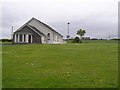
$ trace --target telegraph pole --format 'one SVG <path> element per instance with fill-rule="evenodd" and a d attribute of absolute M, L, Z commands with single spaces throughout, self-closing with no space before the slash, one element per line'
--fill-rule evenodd
<path fill-rule="evenodd" d="M 12 27 L 11 34 L 11 39 L 13 45 L 13 25 Z"/>
<path fill-rule="evenodd" d="M 13 27 L 12 25 L 11 36 L 11 40 L 13 36 Z"/>

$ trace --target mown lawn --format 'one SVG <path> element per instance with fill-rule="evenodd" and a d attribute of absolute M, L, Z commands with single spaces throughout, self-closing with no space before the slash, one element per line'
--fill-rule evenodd
<path fill-rule="evenodd" d="M 31 45 L 19 45 L 7 46 L 3 46 L 3 75 L 2 79 L 3 78 L 2 82 L 3 88 L 60 88 L 110 88 L 114 88 L 118 87 L 118 44 L 115 42 L 107 43 L 103 42 L 105 43 L 92 43 L 72 44 L 52 45 L 35 44 Z"/>
<path fill-rule="evenodd" d="M 2 42 L 0 40 L 0 89 L 2 89 Z"/>

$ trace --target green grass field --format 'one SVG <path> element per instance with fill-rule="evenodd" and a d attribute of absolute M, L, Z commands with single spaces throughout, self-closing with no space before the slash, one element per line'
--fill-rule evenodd
<path fill-rule="evenodd" d="M 2 42 L 0 40 L 0 89 L 2 89 Z"/>
<path fill-rule="evenodd" d="M 118 46 L 117 42 L 102 42 L 104 43 L 99 42 L 95 43 L 91 43 L 73 44 L 51 45 L 36 44 L 30 45 L 19 45 L 7 46 L 3 46 L 3 60 L 2 58 L 3 66 L 3 78 L 2 82 L 3 88 L 114 88 L 118 87 Z"/>

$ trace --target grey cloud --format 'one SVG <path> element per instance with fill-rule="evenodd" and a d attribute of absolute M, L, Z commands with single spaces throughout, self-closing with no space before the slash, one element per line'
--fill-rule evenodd
<path fill-rule="evenodd" d="M 70 24 L 70 33 L 71 37 L 77 36 L 76 35 L 77 29 L 78 31 L 81 27 L 81 29 L 85 29 L 87 33 L 85 34 L 88 36 L 100 38 L 108 38 L 109 35 L 113 36 L 117 36 L 118 30 L 117 26 L 117 22 L 115 23 L 107 22 L 107 24 L 105 20 L 105 22 L 103 21 L 104 22 L 99 22 L 99 21 L 96 17 L 96 20 L 82 19 L 84 20 L 71 21 Z M 59 30 L 60 33 L 61 31 L 64 36 L 68 35 L 67 34 L 67 30 L 68 30 L 67 26 L 67 22 L 60 23 L 58 22 L 59 23 L 54 23 L 50 25 L 54 27 L 58 30 Z"/>
<path fill-rule="evenodd" d="M 4 3 L 2 9 L 2 23 L 3 31 L 2 29 L 3 37 L 6 38 L 10 38 L 11 32 L 11 27 L 14 26 L 14 30 L 15 30 L 25 23 L 30 19 L 33 17 L 34 17 L 44 22 L 49 25 L 56 30 L 61 33 L 64 37 L 64 38 L 66 37 L 68 28 L 67 23 L 70 22 L 70 35 L 71 37 L 75 37 L 76 35 L 77 30 L 78 30 L 81 28 L 86 30 L 86 36 L 96 37 L 101 38 L 108 38 L 108 35 L 110 35 L 113 37 L 117 36 L 118 32 L 117 23 L 117 11 L 115 6 L 114 9 L 111 2 L 115 0 L 109 0 L 109 3 L 110 5 L 105 4 L 104 7 L 97 7 L 97 3 L 98 4 L 96 0 L 92 0 L 96 5 L 92 7 L 92 3 L 90 6 L 86 7 L 86 6 L 90 4 L 88 2 L 87 5 L 81 1 L 78 1 L 78 3 L 74 2 L 73 4 L 74 0 L 71 0 L 70 3 L 66 1 L 62 1 L 59 3 L 53 0 L 51 0 L 55 2 L 46 1 L 48 0 L 44 1 L 41 0 L 38 4 L 38 2 L 30 3 L 31 2 L 18 3 Z M 107 6 L 111 7 L 112 9 L 107 8 Z M 102 3 L 106 0 L 103 0 Z M 113 4 L 117 4 L 116 2 Z M 73 9 L 72 7 L 71 5 L 73 5 Z M 105 6 L 105 11 L 104 9 Z M 100 6 L 99 4 L 98 6 Z M 50 6 L 52 7 L 49 7 Z M 95 7 L 97 8 L 94 8 Z"/>

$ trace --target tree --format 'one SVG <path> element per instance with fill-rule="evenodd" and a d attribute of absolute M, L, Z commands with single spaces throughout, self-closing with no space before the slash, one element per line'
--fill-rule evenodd
<path fill-rule="evenodd" d="M 81 29 L 77 31 L 77 33 L 80 37 L 80 41 L 82 44 L 82 36 L 84 36 L 86 32 L 87 31 Z"/>

